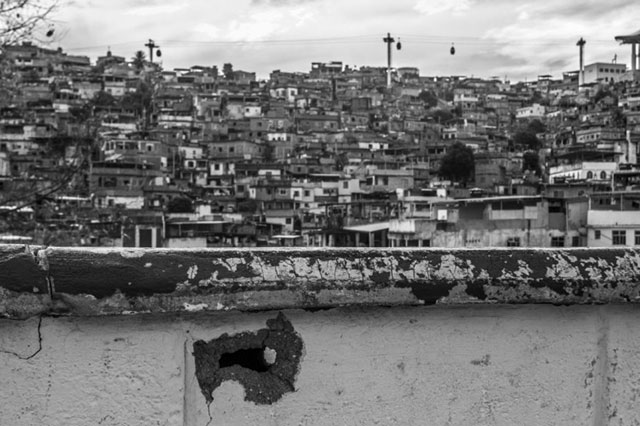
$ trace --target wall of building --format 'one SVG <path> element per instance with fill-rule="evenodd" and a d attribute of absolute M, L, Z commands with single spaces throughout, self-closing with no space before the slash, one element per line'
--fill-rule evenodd
<path fill-rule="evenodd" d="M 174 248 L 172 249 L 181 248 L 207 248 L 207 237 L 188 237 L 186 238 L 167 238 L 164 243 L 166 248 Z"/>

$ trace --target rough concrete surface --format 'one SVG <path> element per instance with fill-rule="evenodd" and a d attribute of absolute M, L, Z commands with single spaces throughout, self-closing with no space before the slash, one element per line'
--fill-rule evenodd
<path fill-rule="evenodd" d="M 280 312 L 276 317 L 267 321 L 267 327 L 253 332 L 249 331 L 233 335 L 225 334 L 208 342 L 200 340 L 193 343 L 193 355 L 195 359 L 196 377 L 208 405 L 213 401 L 212 394 L 224 381 L 236 381 L 245 388 L 245 400 L 260 404 L 272 404 L 278 401 L 284 394 L 295 391 L 295 381 L 299 370 L 303 346 L 302 340 L 284 314 Z"/>
<path fill-rule="evenodd" d="M 548 303 L 559 304 L 629 302 L 640 302 L 640 251 L 636 249 L 301 249 L 101 249 L 0 246 L 0 317 L 23 318 L 40 314 L 69 315 L 118 315 L 122 314 L 236 310 L 244 311 L 295 308 L 323 308 L 350 305 L 406 305 L 488 303 Z"/>
<path fill-rule="evenodd" d="M 351 307 L 317 311 L 291 310 L 283 312 L 304 344 L 294 390 L 266 406 L 246 400 L 245 385 L 229 378 L 213 390 L 210 405 L 197 382 L 193 343 L 260 331 L 278 312 L 230 312 L 108 317 L 42 317 L 22 321 L 0 320 L 1 424 L 20 425 L 253 425 L 396 425 L 419 424 L 456 425 L 638 425 L 637 399 L 640 394 L 640 306 L 611 304 L 599 306 L 503 305 L 395 307 Z"/>

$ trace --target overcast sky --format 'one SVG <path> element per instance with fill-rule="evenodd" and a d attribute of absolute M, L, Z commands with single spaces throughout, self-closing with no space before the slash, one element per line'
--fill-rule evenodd
<path fill-rule="evenodd" d="M 578 69 L 578 38 L 586 39 L 585 63 L 618 61 L 630 67 L 630 46 L 617 44 L 613 37 L 630 33 L 640 30 L 640 2 L 636 0 L 526 0 L 257 0 L 69 0 L 56 15 L 60 46 L 70 53 L 89 55 L 93 60 L 110 46 L 113 54 L 131 58 L 138 49 L 148 52 L 144 45 L 149 37 L 161 46 L 164 69 L 197 65 L 221 65 L 230 61 L 236 69 L 256 72 L 265 79 L 272 70 L 309 71 L 311 62 L 336 60 L 351 65 L 386 66 L 386 47 L 382 40 L 387 32 L 402 42 L 402 50 L 393 50 L 393 66 L 418 66 L 422 75 L 459 75 L 508 78 L 513 81 L 536 78 L 543 73 L 559 78 L 562 72 Z M 456 55 L 448 53 L 453 42 Z"/>

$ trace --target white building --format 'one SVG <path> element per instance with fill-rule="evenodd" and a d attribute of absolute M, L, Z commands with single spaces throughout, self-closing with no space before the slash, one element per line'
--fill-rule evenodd
<path fill-rule="evenodd" d="M 555 183 L 558 179 L 573 180 L 604 180 L 611 179 L 612 173 L 618 169 L 618 164 L 614 162 L 585 162 L 587 161 L 574 164 L 566 164 L 549 167 L 549 183 Z"/>
<path fill-rule="evenodd" d="M 592 247 L 635 247 L 640 246 L 640 192 L 619 192 L 617 193 L 595 194 L 591 196 L 587 219 L 587 246 Z"/>
<path fill-rule="evenodd" d="M 546 108 L 542 105 L 536 103 L 526 107 L 516 109 L 516 119 L 533 118 L 540 118 L 544 116 L 546 112 Z"/>
<path fill-rule="evenodd" d="M 587 84 L 599 82 L 605 82 L 612 83 L 622 81 L 624 78 L 626 70 L 626 64 L 620 64 L 598 62 L 584 66 L 584 84 Z"/>

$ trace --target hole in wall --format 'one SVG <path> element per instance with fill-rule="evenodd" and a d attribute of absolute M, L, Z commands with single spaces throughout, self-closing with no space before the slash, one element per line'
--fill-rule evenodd
<path fill-rule="evenodd" d="M 224 334 L 217 338 L 207 342 L 203 340 L 196 341 L 193 346 L 193 355 L 195 359 L 196 378 L 208 405 L 213 401 L 213 393 L 225 380 L 235 380 L 245 388 L 245 400 L 260 404 L 271 404 L 277 401 L 286 393 L 295 391 L 295 381 L 299 370 L 303 347 L 303 341 L 283 313 L 279 313 L 276 318 L 267 320 L 267 327 L 254 332 L 245 332 L 233 335 Z"/>
<path fill-rule="evenodd" d="M 247 349 L 241 349 L 232 353 L 225 353 L 221 355 L 219 362 L 219 368 L 224 368 L 236 365 L 258 372 L 267 372 L 270 366 L 265 359 L 264 352 L 265 354 L 265 348 L 251 348 Z"/>

